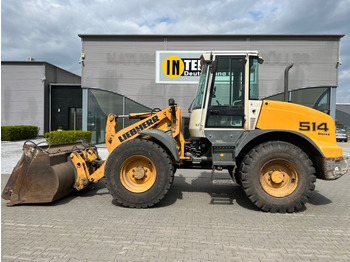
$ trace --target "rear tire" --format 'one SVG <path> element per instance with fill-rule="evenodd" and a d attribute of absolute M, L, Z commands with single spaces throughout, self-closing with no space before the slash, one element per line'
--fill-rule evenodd
<path fill-rule="evenodd" d="M 304 152 L 299 148 L 290 143 L 279 141 L 273 141 L 261 144 L 254 148 L 244 157 L 240 169 L 240 175 L 242 183 L 242 187 L 248 197 L 256 206 L 265 211 L 272 212 L 293 212 L 298 210 L 304 206 L 315 187 L 314 183 L 316 182 L 315 171 L 312 162 Z"/>
<path fill-rule="evenodd" d="M 141 139 L 135 139 L 126 142 L 117 147 L 110 155 L 107 160 L 105 171 L 106 185 L 109 191 L 117 202 L 122 205 L 128 207 L 144 208 L 153 206 L 163 198 L 170 188 L 173 181 L 174 175 L 172 162 L 169 156 L 163 148 L 157 144 L 149 140 Z"/>

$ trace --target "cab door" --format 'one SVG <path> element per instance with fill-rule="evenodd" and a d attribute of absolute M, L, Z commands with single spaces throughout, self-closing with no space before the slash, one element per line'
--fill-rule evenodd
<path fill-rule="evenodd" d="M 207 117 L 205 127 L 210 129 L 213 128 L 238 128 L 242 129 L 244 126 L 245 113 L 244 106 L 244 90 L 245 68 L 245 63 L 246 59 L 245 56 L 237 56 L 233 57 L 225 56 L 216 56 L 216 69 L 213 77 L 207 109 Z"/>

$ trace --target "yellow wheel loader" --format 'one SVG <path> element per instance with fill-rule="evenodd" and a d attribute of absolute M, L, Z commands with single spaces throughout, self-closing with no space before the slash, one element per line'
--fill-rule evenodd
<path fill-rule="evenodd" d="M 272 212 L 292 212 L 301 208 L 307 201 L 315 187 L 316 178 L 327 180 L 336 180 L 347 172 L 348 166 L 341 149 L 336 143 L 334 120 L 326 114 L 304 106 L 286 102 L 259 100 L 259 85 L 258 70 L 262 60 L 258 52 L 220 52 L 204 54 L 200 58 L 202 71 L 196 96 L 192 106 L 188 129 L 191 137 L 185 139 L 182 112 L 173 99 L 169 99 L 169 107 L 164 110 L 156 109 L 151 112 L 131 114 L 127 116 L 108 115 L 105 140 L 109 155 L 105 161 L 101 160 L 95 147 L 81 143 L 66 145 L 41 147 L 31 144 L 25 144 L 22 158 L 15 168 L 3 192 L 2 197 L 11 201 L 7 205 L 50 202 L 62 197 L 75 189 L 80 190 L 104 177 L 108 189 L 115 200 L 123 206 L 141 208 L 151 207 L 161 201 L 171 187 L 176 170 L 182 168 L 197 168 L 215 170 L 228 170 L 232 180 L 240 185 L 250 200 L 262 210 Z M 127 117 L 140 120 L 127 128 L 117 131 L 117 117 Z"/>

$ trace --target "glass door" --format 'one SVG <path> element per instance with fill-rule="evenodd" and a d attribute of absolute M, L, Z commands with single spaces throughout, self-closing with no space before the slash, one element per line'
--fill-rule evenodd
<path fill-rule="evenodd" d="M 82 108 L 69 107 L 69 130 L 82 130 Z"/>
<path fill-rule="evenodd" d="M 206 127 L 209 128 L 243 128 L 244 124 L 244 79 L 245 57 L 217 57 L 217 69 L 215 73 L 213 83 L 211 87 L 210 98 L 208 107 Z"/>

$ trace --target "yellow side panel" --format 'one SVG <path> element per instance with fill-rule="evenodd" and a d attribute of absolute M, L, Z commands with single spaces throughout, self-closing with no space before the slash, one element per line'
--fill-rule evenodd
<path fill-rule="evenodd" d="M 288 130 L 298 132 L 310 138 L 319 148 L 323 153 L 325 157 L 342 157 L 342 148 L 337 145 L 336 141 L 334 120 L 328 115 L 314 109 L 296 104 L 276 101 L 271 101 L 265 100 L 263 103 L 259 118 L 257 124 L 257 129 L 267 129 Z"/>

